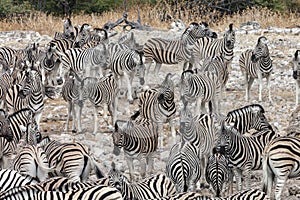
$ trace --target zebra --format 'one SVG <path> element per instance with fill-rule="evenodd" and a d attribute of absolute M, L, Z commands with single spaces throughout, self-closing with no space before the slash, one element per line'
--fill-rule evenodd
<path fill-rule="evenodd" d="M 75 109 L 76 117 L 78 128 L 78 132 L 81 133 L 82 131 L 81 121 L 82 111 L 84 103 L 87 99 L 91 102 L 94 107 L 94 127 L 93 134 L 96 134 L 98 129 L 98 114 L 97 109 L 100 105 L 104 105 L 103 111 L 104 109 L 104 119 L 107 119 L 107 110 L 109 111 L 112 120 L 112 124 L 114 124 L 116 120 L 116 111 L 118 99 L 117 100 L 118 87 L 117 82 L 111 72 L 105 76 L 101 78 L 87 77 L 81 80 L 79 76 L 75 72 L 75 79 L 80 82 L 79 90 L 79 100 L 75 104 Z"/>
<path fill-rule="evenodd" d="M 49 44 L 51 45 L 47 45 L 45 51 L 41 53 L 38 60 L 39 60 L 38 70 L 42 76 L 42 83 L 45 85 L 51 85 L 55 86 L 61 84 L 61 77 L 60 77 L 57 79 L 58 72 L 61 61 L 59 53 L 57 53 L 57 47 L 53 45 L 55 44 Z"/>
<path fill-rule="evenodd" d="M 5 111 L 1 109 L 0 110 L 0 138 L 2 138 L 8 141 L 8 142 L 12 142 L 14 138 L 14 133 L 11 126 L 9 117 L 7 116 Z"/>
<path fill-rule="evenodd" d="M 296 87 L 295 85 L 296 91 L 296 97 L 295 106 L 298 106 L 299 100 L 299 91 L 300 83 L 299 85 L 300 71 L 300 56 L 299 54 L 300 50 L 296 50 L 295 55 L 294 53 L 294 57 L 292 61 L 293 67 L 293 78 L 295 79 Z"/>
<path fill-rule="evenodd" d="M 7 91 L 7 89 L 12 87 L 13 83 L 13 78 L 11 74 L 7 71 L 3 73 L 0 76 L 0 99 L 1 103 L 0 104 L 1 108 L 7 111 L 7 108 L 5 99 Z"/>
<path fill-rule="evenodd" d="M 224 33 L 224 37 L 219 39 L 215 39 L 210 37 L 202 37 L 198 39 L 195 43 L 193 50 L 192 58 L 190 60 L 190 64 L 189 68 L 190 70 L 193 64 L 199 63 L 200 60 L 210 57 L 212 58 L 218 56 L 219 56 L 223 57 L 226 61 L 230 63 L 232 61 L 234 52 L 233 52 L 235 41 L 235 32 L 233 29 L 233 24 L 229 24 L 229 29 Z"/>
<path fill-rule="evenodd" d="M 61 143 L 55 140 L 53 140 L 42 147 L 47 155 L 50 166 L 50 168 L 55 168 L 55 171 L 50 176 L 58 176 L 58 175 L 67 177 L 71 180 L 76 181 L 80 181 L 85 182 L 91 170 L 94 169 L 95 172 L 98 178 L 102 178 L 104 177 L 103 173 L 98 165 L 90 153 L 90 152 L 86 146 L 78 142 Z"/>
<path fill-rule="evenodd" d="M 300 163 L 300 139 L 296 137 L 283 136 L 275 139 L 266 147 L 263 156 L 263 191 L 270 195 L 275 193 L 275 200 L 280 200 L 283 188 L 288 178 L 293 178 L 300 177 L 300 171 L 299 167 Z M 274 182 L 275 184 L 275 192 L 271 192 Z"/>
<path fill-rule="evenodd" d="M 75 75 L 74 71 L 70 70 L 69 71 L 65 73 L 64 81 L 65 79 L 65 81 L 62 87 L 62 91 L 61 92 L 63 98 L 67 103 L 68 101 L 68 113 L 65 130 L 68 132 L 69 130 L 69 122 L 72 115 L 72 132 L 76 132 L 76 121 L 75 111 L 75 106 L 74 102 L 78 101 L 79 99 L 79 92 L 80 82 L 76 81 L 75 79 Z"/>
<path fill-rule="evenodd" d="M 89 24 L 85 23 L 80 27 L 80 29 L 76 38 L 75 39 L 74 44 L 75 42 L 75 47 L 81 48 L 84 45 L 90 40 L 91 32 L 91 26 Z"/>
<path fill-rule="evenodd" d="M 151 64 L 152 60 L 156 62 L 155 71 L 155 75 L 158 75 L 160 68 L 162 64 L 177 64 L 185 61 L 189 61 L 191 58 L 192 50 L 197 39 L 205 36 L 206 30 L 203 24 L 199 24 L 193 21 L 185 30 L 180 39 L 176 40 L 170 40 L 158 38 L 152 38 L 147 41 L 146 42 L 143 47 L 144 54 L 145 58 L 145 63 L 149 63 L 149 66 L 146 67 L 147 71 L 146 75 L 148 77 Z"/>
<path fill-rule="evenodd" d="M 269 123 L 265 115 L 265 111 L 263 107 L 259 104 L 252 104 L 245 106 L 228 112 L 226 118 L 225 116 L 225 120 L 228 124 L 233 123 L 233 125 L 238 132 L 240 132 L 240 134 L 244 134 L 248 132 L 252 129 L 256 129 L 254 130 L 259 131 L 266 129 L 272 129 L 272 127 Z"/>
<path fill-rule="evenodd" d="M 75 36 L 74 29 L 74 28 L 70 19 L 70 18 L 65 19 L 67 20 L 63 20 L 63 30 L 62 34 L 61 32 L 55 32 L 54 35 L 54 39 L 67 39 L 74 40 L 77 35 L 77 33 Z"/>
<path fill-rule="evenodd" d="M 225 183 L 228 182 L 229 176 L 228 160 L 225 153 L 225 149 L 224 148 L 220 148 L 214 147 L 213 150 L 213 154 L 208 157 L 208 160 L 205 171 L 206 179 L 207 183 L 210 184 L 210 185 L 213 190 L 216 197 L 220 197 L 223 193 L 225 189 Z"/>
<path fill-rule="evenodd" d="M 21 174 L 30 176 L 37 179 L 39 181 L 45 181 L 48 177 L 48 173 L 54 170 L 50 169 L 48 159 L 43 149 L 40 147 L 35 146 L 31 145 L 27 145 L 23 147 L 22 147 L 21 151 L 15 157 L 12 165 L 14 170 L 18 171 Z"/>
<path fill-rule="evenodd" d="M 249 102 L 250 94 L 250 90 L 252 85 L 254 81 L 254 79 L 258 78 L 259 84 L 259 101 L 262 101 L 262 78 L 266 78 L 267 82 L 267 86 L 269 95 L 269 101 L 272 102 L 272 100 L 270 88 L 270 76 L 272 72 L 273 69 L 272 60 L 270 57 L 269 49 L 267 44 L 268 42 L 267 38 L 264 36 L 258 37 L 258 41 L 254 49 L 255 50 L 249 49 L 247 50 L 240 55 L 239 61 L 239 65 L 242 72 L 245 78 L 246 90 L 245 98 L 247 102 L 248 100 Z"/>
<path fill-rule="evenodd" d="M 9 189 L 19 187 L 26 185 L 28 185 L 37 184 L 38 182 L 39 181 L 30 176 L 26 175 L 22 175 L 18 172 L 16 170 L 6 169 L 1 169 L 0 172 L 0 193 Z"/>
<path fill-rule="evenodd" d="M 228 61 L 222 56 L 216 56 L 212 58 L 210 57 L 205 59 L 202 66 L 200 71 L 209 71 L 213 73 L 218 77 L 221 87 L 221 93 L 222 91 L 221 97 L 223 97 L 222 93 L 223 94 L 224 93 L 226 84 L 229 78 L 229 61 Z"/>
<path fill-rule="evenodd" d="M 272 140 L 280 136 L 280 135 L 275 133 L 272 129 L 269 130 L 267 129 L 256 133 L 251 136 L 244 136 L 239 133 L 235 128 L 225 122 L 221 128 L 221 132 L 218 139 L 218 146 L 225 146 L 225 151 L 228 156 L 229 162 L 229 167 L 233 169 L 233 172 L 237 179 L 237 187 L 240 192 L 242 189 L 242 177 L 244 177 L 244 181 L 247 189 L 249 188 L 250 172 L 252 170 L 257 170 L 262 169 L 262 160 L 261 160 L 264 149 Z M 230 192 L 232 192 L 232 180 L 231 185 Z"/>
<path fill-rule="evenodd" d="M 148 163 L 148 170 L 151 175 L 154 169 L 153 164 L 154 166 L 154 161 L 153 154 L 156 152 L 158 144 L 158 126 L 149 119 L 142 119 L 144 120 L 139 120 L 139 124 L 134 121 L 125 121 L 117 120 L 115 124 L 115 129 L 112 135 L 114 147 L 113 153 L 116 155 L 120 155 L 120 149 L 123 148 L 128 166 L 129 168 L 130 180 L 134 180 L 133 171 L 134 171 L 133 160 L 137 158 L 140 162 L 141 170 L 141 176 L 144 178 L 146 174 L 146 163 Z"/>
<path fill-rule="evenodd" d="M 121 84 L 122 80 L 125 80 L 127 84 L 127 98 L 130 104 L 133 104 L 132 89 L 132 83 L 135 76 L 136 75 L 139 79 L 140 85 L 144 85 L 145 81 L 144 79 L 145 71 L 143 52 L 140 52 L 136 50 L 126 49 L 122 50 L 119 50 L 114 52 L 110 55 L 108 68 L 114 73 L 114 75 L 118 77 L 119 81 L 119 86 L 123 85 Z"/>
<path fill-rule="evenodd" d="M 141 118 L 149 119 L 158 124 L 158 132 L 163 133 L 163 123 L 169 122 L 171 129 L 171 134 L 173 138 L 174 143 L 176 143 L 175 119 L 176 107 L 174 99 L 174 83 L 172 79 L 171 79 L 173 75 L 170 73 L 168 73 L 164 80 L 158 88 L 152 88 L 144 91 L 141 94 L 138 101 L 138 108 L 137 112 Z M 163 135 L 161 133 L 158 146 L 163 147 Z"/>
<path fill-rule="evenodd" d="M 166 166 L 166 172 L 167 176 L 171 179 L 175 186 L 177 192 L 195 191 L 197 182 L 201 179 L 201 161 L 199 157 L 199 151 L 195 145 L 189 142 L 184 139 L 179 143 L 175 144 L 171 149 L 169 155 Z"/>
<path fill-rule="evenodd" d="M 114 187 L 118 189 L 121 193 L 124 200 L 134 199 L 137 200 L 141 200 L 162 197 L 172 195 L 176 193 L 174 185 L 170 179 L 164 174 L 159 174 L 146 178 L 139 182 L 130 182 L 126 176 L 116 169 L 114 162 L 113 161 L 112 167 L 108 174 L 109 180 L 109 184 Z"/>
<path fill-rule="evenodd" d="M 95 77 L 99 75 L 101 78 L 104 74 L 103 69 L 104 69 L 106 65 L 107 55 L 107 49 L 105 44 L 101 43 L 100 44 L 92 48 L 84 49 L 77 48 L 73 48 L 66 50 L 61 59 L 62 59 L 62 68 L 65 69 L 70 69 L 70 68 L 76 72 L 77 73 L 82 72 L 85 78 L 86 77 Z"/>
<path fill-rule="evenodd" d="M 186 101 L 187 102 L 191 103 L 196 101 L 195 108 L 195 113 L 200 114 L 201 112 L 205 112 L 205 104 L 208 102 L 212 103 L 213 108 L 209 107 L 210 112 L 214 111 L 218 113 L 219 109 L 219 96 L 221 88 L 218 78 L 215 74 L 210 72 L 196 73 L 192 70 L 185 70 L 181 75 L 181 99 L 185 105 Z M 200 109 L 198 109 L 199 103 L 200 105 Z"/>
<path fill-rule="evenodd" d="M 202 195 L 201 193 L 195 192 L 186 192 L 175 194 L 176 195 L 160 198 L 155 198 L 150 200 L 154 200 L 200 200 L 270 200 L 269 196 L 264 192 L 263 192 L 260 190 L 255 188 L 253 189 L 245 190 L 241 192 L 238 192 L 232 195 L 225 197 L 221 198 L 217 197 L 213 197 Z"/>
<path fill-rule="evenodd" d="M 211 115 L 207 114 L 193 115 L 187 104 L 184 104 L 184 107 L 181 109 L 179 122 L 180 122 L 179 130 L 181 134 L 183 139 L 191 143 L 198 149 L 197 154 L 201 162 L 201 172 L 202 176 L 201 183 L 203 186 L 205 182 L 205 168 L 207 164 L 207 157 L 210 155 L 215 144 L 217 130 L 214 124 L 214 119 Z"/>
<path fill-rule="evenodd" d="M 6 102 L 8 109 L 8 113 L 12 113 L 21 109 L 25 108 L 29 108 L 33 111 L 35 118 L 36 123 L 39 125 L 44 107 L 44 105 L 45 89 L 42 83 L 42 78 L 40 74 L 37 70 L 30 70 L 25 73 L 25 81 L 24 85 L 21 85 L 17 84 L 8 89 L 6 96 Z"/>
<path fill-rule="evenodd" d="M 4 192 L 0 193 L 0 199 L 11 200 L 23 199 L 34 200 L 47 200 L 51 199 L 76 200 L 86 199 L 105 200 L 123 200 L 121 193 L 115 188 L 108 186 L 101 185 L 88 187 L 77 189 L 71 190 L 65 193 L 57 191 L 43 191 L 34 185 L 22 186 L 24 187 L 13 188 Z"/>

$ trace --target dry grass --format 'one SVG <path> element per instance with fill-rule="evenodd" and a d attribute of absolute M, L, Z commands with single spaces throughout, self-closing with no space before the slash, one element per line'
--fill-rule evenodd
<path fill-rule="evenodd" d="M 179 13 L 175 13 L 173 18 L 180 18 L 183 22 L 187 24 L 193 21 L 204 21 L 208 22 L 213 30 L 222 31 L 227 28 L 229 23 L 234 23 L 234 27 L 239 27 L 241 23 L 249 21 L 258 21 L 263 29 L 271 26 L 280 27 L 292 27 L 299 26 L 299 13 L 287 13 L 285 14 L 271 11 L 264 8 L 251 8 L 253 9 L 248 9 L 230 16 L 224 16 L 219 20 L 212 21 L 210 17 L 206 15 L 204 16 L 199 15 L 195 12 L 189 11 Z M 62 18 L 57 17 L 37 12 L 25 17 L 14 17 L 9 19 L 2 20 L 0 24 L 0 30 L 4 31 L 15 30 L 33 30 L 38 32 L 41 34 L 53 35 L 55 31 L 62 31 Z M 143 24 L 160 29 L 168 29 L 172 20 L 162 22 L 160 19 L 164 9 L 167 13 L 171 13 L 171 6 L 159 4 L 154 7 L 147 6 L 140 7 L 141 18 Z M 93 27 L 102 27 L 104 23 L 109 21 L 114 22 L 122 16 L 123 10 L 120 9 L 113 12 L 107 12 L 100 15 L 78 15 L 71 17 L 73 24 L 79 24 L 88 23 Z M 137 7 L 132 7 L 132 9 L 128 11 L 128 20 L 132 21 L 136 21 L 138 16 Z M 210 16 L 216 15 L 215 13 L 211 13 Z"/>

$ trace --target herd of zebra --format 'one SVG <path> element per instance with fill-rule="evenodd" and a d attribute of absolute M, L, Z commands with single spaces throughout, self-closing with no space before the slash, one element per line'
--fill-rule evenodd
<path fill-rule="evenodd" d="M 0 65 L 2 69 L 0 89 L 1 108 L 0 113 L 0 168 L 0 200 L 20 199 L 40 200 L 103 199 L 182 199 L 240 199 L 269 199 L 274 193 L 276 200 L 280 199 L 286 179 L 300 176 L 300 139 L 292 136 L 281 136 L 275 132 L 265 116 L 264 108 L 258 104 L 252 104 L 230 111 L 225 115 L 221 113 L 222 100 L 230 72 L 230 64 L 234 56 L 235 32 L 231 23 L 222 38 L 208 28 L 208 23 L 190 23 L 179 39 L 151 38 L 141 45 L 137 43 L 133 32 L 126 25 L 117 42 L 113 43 L 108 30 L 100 28 L 92 29 L 90 25 L 73 26 L 70 19 L 64 21 L 62 33 L 55 33 L 54 38 L 43 48 L 37 43 L 28 44 L 25 49 L 16 49 L 6 46 L 0 47 Z M 112 128 L 113 153 L 118 156 L 123 148 L 129 171 L 129 178 L 112 162 L 110 170 L 106 175 L 92 154 L 92 150 L 80 142 L 62 142 L 40 133 L 40 123 L 45 105 L 45 99 L 57 98 L 56 91 L 60 90 L 60 96 L 67 102 L 68 110 L 65 131 L 69 132 L 69 122 L 72 121 L 71 132 L 85 134 L 80 121 L 88 100 L 94 109 L 94 120 L 93 135 L 98 134 L 98 108 L 103 107 L 103 117 Z M 245 100 L 249 100 L 251 87 L 255 79 L 259 79 L 259 100 L 262 101 L 262 79 L 266 78 L 269 91 L 269 101 L 272 102 L 269 79 L 273 68 L 266 37 L 260 36 L 255 47 L 242 53 L 239 59 L 239 64 L 245 78 L 246 91 Z M 154 156 L 164 145 L 164 140 L 171 133 L 174 145 L 170 149 L 165 168 L 165 173 L 156 174 L 154 170 Z M 175 72 L 167 73 L 161 83 L 153 85 L 153 81 L 163 73 L 159 70 L 162 65 L 184 65 L 179 84 L 174 83 Z M 262 170 L 263 174 L 262 184 L 258 188 L 250 189 L 251 174 L 252 170 Z M 300 57 L 297 49 L 293 59 L 294 68 L 293 75 L 298 87 L 300 82 Z M 120 107 L 125 107 L 128 120 L 119 119 L 118 114 Z M 136 158 L 139 162 L 141 181 L 134 176 Z M 201 195 L 201 190 L 210 187 L 211 196 Z M 125 105 L 120 105 L 121 94 L 126 94 Z M 98 180 L 89 179 L 92 169 Z M 179 102 L 175 101 L 176 89 L 179 89 Z M 150 68 L 153 61 L 156 65 L 153 74 Z M 176 120 L 176 112 L 179 107 L 179 124 Z M 170 131 L 164 130 L 165 123 L 169 123 Z M 300 88 L 296 87 L 296 105 Z M 233 193 L 234 182 L 238 192 Z M 135 78 L 138 86 L 134 88 Z M 181 141 L 176 141 L 179 134 Z"/>

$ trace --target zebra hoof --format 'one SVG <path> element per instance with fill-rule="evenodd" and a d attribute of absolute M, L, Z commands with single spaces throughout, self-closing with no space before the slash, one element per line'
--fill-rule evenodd
<path fill-rule="evenodd" d="M 76 133 L 77 131 L 73 129 L 72 132 L 72 133 Z"/>

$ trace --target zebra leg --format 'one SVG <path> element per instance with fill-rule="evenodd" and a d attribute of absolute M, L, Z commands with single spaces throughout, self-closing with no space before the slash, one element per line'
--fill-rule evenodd
<path fill-rule="evenodd" d="M 127 86 L 127 98 L 129 103 L 132 104 L 133 104 L 132 89 L 132 85 L 133 77 L 128 77 L 130 76 L 126 73 L 124 73 L 124 79 L 126 80 Z"/>
<path fill-rule="evenodd" d="M 65 131 L 68 132 L 69 130 L 69 123 L 70 119 L 71 115 L 70 117 L 72 110 L 72 102 L 70 101 L 68 101 L 68 110 L 66 124 Z"/>
<path fill-rule="evenodd" d="M 93 133 L 95 136 L 98 130 L 98 115 L 97 108 L 98 107 L 94 106 L 94 128 Z"/>
<path fill-rule="evenodd" d="M 76 118 L 75 116 L 77 123 L 78 133 L 82 133 L 82 126 L 81 121 L 82 111 L 82 107 L 84 107 L 77 104 L 75 104 L 76 106 L 75 112 Z M 72 131 L 73 133 L 73 130 Z"/>
<path fill-rule="evenodd" d="M 134 179 L 134 173 L 133 175 L 134 169 L 133 162 L 133 158 L 129 156 L 126 156 L 126 161 L 128 166 L 130 178 L 131 181 L 135 180 Z"/>
<path fill-rule="evenodd" d="M 40 127 L 40 122 L 42 115 L 42 111 L 38 112 L 40 113 L 35 113 L 34 117 L 35 115 L 35 120 L 37 124 L 38 128 L 39 131 Z"/>
<path fill-rule="evenodd" d="M 158 76 L 158 74 L 160 70 L 162 64 L 160 63 L 156 63 L 155 69 L 154 72 L 155 76 Z"/>
<path fill-rule="evenodd" d="M 233 170 L 234 176 L 236 177 L 237 189 L 239 191 L 243 190 L 242 189 L 242 173 L 241 169 L 236 168 L 234 169 Z"/>
<path fill-rule="evenodd" d="M 267 81 L 268 92 L 269 98 L 269 100 L 272 104 L 273 100 L 272 102 L 271 92 L 270 79 L 270 74 L 266 77 Z"/>
<path fill-rule="evenodd" d="M 296 100 L 295 107 L 297 107 L 299 102 L 299 82 L 300 81 L 296 80 L 296 87 L 295 85 L 296 89 Z"/>
<path fill-rule="evenodd" d="M 76 131 L 76 123 L 77 121 L 75 107 L 74 102 L 70 102 L 71 111 L 72 113 L 71 112 L 72 116 L 72 132 L 75 133 Z"/>
<path fill-rule="evenodd" d="M 159 139 L 159 148 L 161 152 L 162 150 L 164 145 L 163 140 L 164 140 L 163 125 L 162 123 L 158 123 L 158 127 Z"/>
<path fill-rule="evenodd" d="M 262 86 L 263 82 L 262 84 L 263 80 L 262 79 L 262 75 L 259 71 L 257 74 L 259 82 L 259 99 L 260 103 L 262 100 Z"/>
<path fill-rule="evenodd" d="M 246 89 L 246 101 L 249 101 L 250 97 L 250 90 L 254 81 L 254 78 L 250 77 L 249 80 L 248 82 L 247 80 Z"/>
<path fill-rule="evenodd" d="M 169 123 L 171 130 L 171 134 L 173 139 L 173 143 L 176 144 L 176 135 L 175 124 L 175 120 L 173 119 L 169 121 Z"/>
<path fill-rule="evenodd" d="M 142 179 L 144 179 L 146 176 L 146 159 L 144 158 L 142 159 L 140 159 L 141 174 Z"/>
<path fill-rule="evenodd" d="M 275 191 L 275 199 L 277 200 L 281 200 L 281 196 L 283 188 L 285 183 L 288 178 L 288 176 L 286 175 L 279 175 L 276 180 Z M 269 195 L 271 194 L 270 192 Z"/>
<path fill-rule="evenodd" d="M 153 175 L 154 167 L 154 159 L 152 154 L 149 154 L 146 159 L 147 159 L 146 162 L 147 160 L 148 170 L 150 175 Z"/>

